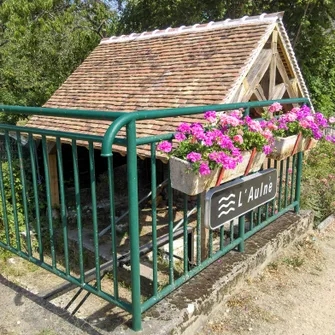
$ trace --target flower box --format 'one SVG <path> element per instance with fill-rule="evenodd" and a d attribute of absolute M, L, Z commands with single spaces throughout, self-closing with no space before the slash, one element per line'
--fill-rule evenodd
<path fill-rule="evenodd" d="M 272 153 L 268 155 L 268 158 L 274 159 L 279 161 L 285 159 L 290 156 L 291 156 L 298 138 L 298 135 L 291 135 L 293 136 L 275 138 L 274 144 L 274 148 Z M 296 153 L 314 148 L 318 141 L 313 138 L 305 138 L 301 137 L 296 149 Z"/>
<path fill-rule="evenodd" d="M 172 156 L 170 159 L 171 187 L 189 195 L 196 195 L 205 191 L 215 186 L 219 177 L 222 168 L 217 168 L 207 175 L 201 175 L 197 172 L 192 171 L 192 164 L 189 162 Z M 225 170 L 220 184 L 224 183 L 244 175 L 248 165 L 251 156 L 251 151 L 242 152 L 243 160 L 236 168 L 231 170 Z M 257 152 L 251 165 L 249 172 L 254 172 L 259 171 L 266 157 L 264 153 Z"/>

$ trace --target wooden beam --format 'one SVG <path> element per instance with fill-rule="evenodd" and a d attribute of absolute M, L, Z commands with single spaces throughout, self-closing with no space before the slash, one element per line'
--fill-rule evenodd
<path fill-rule="evenodd" d="M 252 95 L 255 91 L 256 87 L 259 83 L 268 69 L 270 65 L 272 57 L 272 51 L 267 49 L 263 49 L 252 68 L 251 69 L 248 74 L 244 81 L 247 82 L 243 85 L 248 87 L 243 97 L 244 98 L 239 101 L 249 101 Z"/>
<path fill-rule="evenodd" d="M 286 69 L 279 55 L 277 53 L 277 67 L 280 74 L 286 86 L 287 91 L 290 98 L 296 98 L 297 96 L 295 92 L 292 87 L 292 83 L 286 71 Z"/>
<path fill-rule="evenodd" d="M 274 89 L 272 96 L 271 95 L 270 99 L 273 100 L 281 99 L 284 95 L 286 91 L 286 85 L 283 83 L 282 83 L 275 86 Z"/>
<path fill-rule="evenodd" d="M 57 162 L 56 147 L 55 142 L 48 142 L 48 159 L 49 171 L 50 183 L 51 199 L 51 203 L 53 207 L 59 207 L 60 203 L 59 196 L 59 184 L 58 177 Z"/>
<path fill-rule="evenodd" d="M 272 40 L 271 47 L 272 55 L 270 67 L 269 86 L 269 98 L 272 99 L 273 93 L 275 87 L 276 81 L 277 64 L 278 44 L 277 45 L 278 38 L 278 32 L 274 29 L 272 36 Z"/>
<path fill-rule="evenodd" d="M 268 99 L 266 97 L 264 91 L 261 85 L 259 83 L 256 87 L 255 91 L 255 95 L 259 101 L 263 101 Z"/>

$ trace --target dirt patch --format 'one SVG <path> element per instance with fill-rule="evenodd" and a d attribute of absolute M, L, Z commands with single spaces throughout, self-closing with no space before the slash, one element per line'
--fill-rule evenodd
<path fill-rule="evenodd" d="M 286 250 L 257 277 L 246 281 L 245 287 L 232 297 L 209 317 L 208 322 L 197 335 L 212 334 L 223 334 L 236 335 L 253 334 L 266 335 L 270 334 L 301 335 L 313 335 L 317 334 L 330 335 L 335 335 L 335 283 L 334 279 L 335 267 L 335 225 L 333 224 L 325 233 L 314 233 L 301 242 Z"/>

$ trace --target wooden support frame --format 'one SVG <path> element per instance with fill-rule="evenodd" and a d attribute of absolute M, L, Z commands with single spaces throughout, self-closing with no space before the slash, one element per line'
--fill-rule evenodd
<path fill-rule="evenodd" d="M 57 166 L 57 162 L 56 143 L 54 142 L 48 142 L 48 163 L 49 171 L 50 183 L 51 199 L 51 203 L 54 208 L 58 208 L 60 204 L 59 189 L 58 171 Z"/>
<path fill-rule="evenodd" d="M 274 29 L 272 36 L 271 49 L 272 53 L 272 57 L 270 66 L 269 81 L 269 99 L 274 99 L 274 91 L 276 83 L 277 62 L 278 46 L 278 32 Z"/>
<path fill-rule="evenodd" d="M 281 99 L 287 94 L 289 98 L 294 98 L 302 96 L 300 87 L 289 62 L 289 57 L 282 45 L 281 36 L 276 27 L 256 60 L 240 86 L 237 90 L 233 98 L 234 101 L 246 102 L 252 100 L 272 100 Z M 264 109 L 256 109 L 257 114 L 261 114 Z M 288 62 L 286 67 L 284 63 Z"/>

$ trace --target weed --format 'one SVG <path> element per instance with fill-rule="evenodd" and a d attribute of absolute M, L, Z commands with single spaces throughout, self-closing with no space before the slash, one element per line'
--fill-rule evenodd
<path fill-rule="evenodd" d="M 284 263 L 291 267 L 295 268 L 299 268 L 303 265 L 305 261 L 304 258 L 297 256 L 294 256 L 283 259 L 283 263 Z"/>

